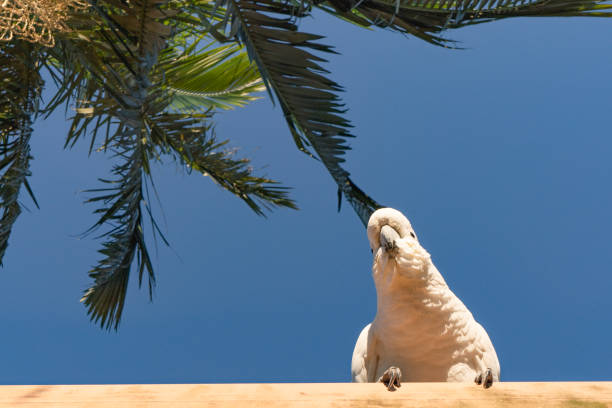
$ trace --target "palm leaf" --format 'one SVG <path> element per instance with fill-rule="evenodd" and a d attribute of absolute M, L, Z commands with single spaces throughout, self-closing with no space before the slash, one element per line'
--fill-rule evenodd
<path fill-rule="evenodd" d="M 40 76 L 38 62 L 41 57 L 41 50 L 38 46 L 22 41 L 15 40 L 0 47 L 0 173 L 0 209 L 1 213 L 0 224 L 0 265 L 8 246 L 8 242 L 13 226 L 21 212 L 21 206 L 18 200 L 22 185 L 27 190 L 37 207 L 38 205 L 27 180 L 30 175 L 29 164 L 31 159 L 29 142 L 32 134 L 32 124 L 37 114 L 39 101 L 43 82 Z"/>
<path fill-rule="evenodd" d="M 88 200 L 88 202 L 104 202 L 107 206 L 95 211 L 102 214 L 101 219 L 91 228 L 96 228 L 106 224 L 111 226 L 110 230 L 102 235 L 108 238 L 99 252 L 105 257 L 88 273 L 95 282 L 85 293 L 81 300 L 88 309 L 88 314 L 95 323 L 99 322 L 102 327 L 117 329 L 122 315 L 131 267 L 137 253 L 137 268 L 139 272 L 139 284 L 142 284 L 143 276 L 146 268 L 148 278 L 149 296 L 152 297 L 155 278 L 153 269 L 144 239 L 141 203 L 143 199 L 142 185 L 144 152 L 144 147 L 135 141 L 133 147 L 126 143 L 122 146 L 125 150 L 116 152 L 124 161 L 113 169 L 116 180 L 100 180 L 113 187 L 90 191 L 102 194 Z"/>
<path fill-rule="evenodd" d="M 171 63 L 165 70 L 166 79 L 169 89 L 174 92 L 170 107 L 180 112 L 200 112 L 215 108 L 226 109 L 231 109 L 235 106 L 241 107 L 258 98 L 252 94 L 265 89 L 256 66 L 249 61 L 248 57 L 241 47 L 233 44 L 214 47 L 210 46 L 191 55 L 178 58 Z"/>
<path fill-rule="evenodd" d="M 239 72 L 249 72 L 243 60 L 236 59 L 237 46 L 205 51 L 183 52 L 169 40 L 173 24 L 179 31 L 185 29 L 185 15 L 167 9 L 170 3 L 158 1 L 136 1 L 126 2 L 108 0 L 95 2 L 95 16 L 74 25 L 79 29 L 62 37 L 52 52 L 55 59 L 54 74 L 62 89 L 51 102 L 53 107 L 60 103 L 76 102 L 76 113 L 65 144 L 70 146 L 90 133 L 92 150 L 98 134 L 105 134 L 100 150 L 113 152 L 120 163 L 114 166 L 112 179 L 100 181 L 109 186 L 89 191 L 94 195 L 87 201 L 101 205 L 95 212 L 101 216 L 91 230 L 104 229 L 100 236 L 106 239 L 100 252 L 104 256 L 90 272 L 93 283 L 82 299 L 92 320 L 109 329 L 118 327 L 123 311 L 131 266 L 136 259 L 140 286 L 146 273 L 151 297 L 155 277 L 144 239 L 142 216 L 143 208 L 150 214 L 154 233 L 158 229 L 143 196 L 143 186 L 150 175 L 150 162 L 171 155 L 194 169 L 212 177 L 217 183 L 242 199 L 258 214 L 263 214 L 262 207 L 277 206 L 296 207 L 287 196 L 287 191 L 270 179 L 253 176 L 247 159 L 234 160 L 209 133 L 208 114 L 194 114 L 172 113 L 171 103 L 180 87 L 199 89 L 200 83 L 181 82 L 180 75 L 189 72 L 197 77 L 202 69 L 227 69 L 232 60 L 242 62 Z M 226 89 L 235 83 L 226 80 L 219 89 Z"/>
<path fill-rule="evenodd" d="M 284 114 L 295 142 L 299 149 L 313 156 L 318 157 L 330 173 L 338 186 L 339 196 L 343 193 L 365 225 L 372 211 L 380 206 L 360 190 L 351 180 L 347 171 L 341 167 L 344 154 L 349 148 L 345 141 L 351 137 L 349 121 L 343 117 L 344 109 L 338 94 L 342 90 L 339 85 L 325 76 L 328 72 L 319 64 L 326 61 L 309 51 L 334 52 L 330 47 L 318 42 L 321 36 L 298 31 L 293 18 L 306 17 L 307 11 L 287 3 L 270 0 L 229 0 L 221 2 L 231 19 L 230 33 L 236 33 L 246 47 L 250 57 L 257 65 L 268 90 L 275 95 Z"/>
<path fill-rule="evenodd" d="M 267 178 L 253 175 L 249 160 L 245 158 L 235 158 L 235 150 L 226 148 L 227 141 L 219 142 L 215 139 L 211 129 L 197 126 L 196 120 L 187 115 L 173 114 L 167 114 L 159 118 L 151 132 L 162 134 L 169 148 L 165 151 L 173 155 L 188 168 L 209 177 L 217 184 L 241 199 L 258 215 L 265 215 L 263 209 L 269 209 L 273 206 L 279 206 L 297 209 L 295 202 L 287 197 L 287 188 L 279 186 L 278 182 Z"/>
<path fill-rule="evenodd" d="M 81 298 L 91 319 L 107 329 L 118 327 L 122 315 L 132 262 L 136 259 L 140 286 L 147 271 L 150 298 L 156 281 L 144 239 L 142 215 L 144 176 L 149 173 L 149 161 L 155 150 L 149 141 L 148 119 L 159 111 L 164 99 L 158 85 L 153 85 L 151 74 L 160 51 L 165 47 L 171 29 L 162 23 L 167 13 L 160 11 L 161 0 L 133 1 L 106 0 L 91 3 L 95 13 L 80 21 L 82 25 L 74 24 L 79 29 L 59 40 L 53 56 L 64 65 L 56 72 L 63 87 L 53 104 L 73 99 L 77 100 L 77 113 L 70 130 L 66 144 L 73 144 L 82 136 L 88 133 L 88 126 L 92 124 L 92 145 L 99 130 L 106 127 L 105 149 L 112 151 L 120 162 L 113 167 L 113 180 L 100 180 L 111 187 L 89 191 L 98 194 L 87 201 L 103 205 L 94 212 L 101 216 L 91 230 L 106 228 L 100 237 L 107 238 L 99 252 L 104 256 L 89 273 L 94 282 Z"/>
<path fill-rule="evenodd" d="M 329 0 L 315 4 L 325 11 L 363 26 L 373 25 L 392 29 L 413 35 L 436 45 L 449 46 L 454 42 L 438 35 L 446 29 L 459 27 L 513 17 L 567 17 L 571 16 L 592 17 L 611 17 L 612 4 L 607 0 L 414 0 Z"/>

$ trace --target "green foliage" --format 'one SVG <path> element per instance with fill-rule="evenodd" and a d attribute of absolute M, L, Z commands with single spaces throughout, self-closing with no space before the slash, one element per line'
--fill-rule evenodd
<path fill-rule="evenodd" d="M 359 189 L 349 177 L 349 173 L 339 165 L 344 161 L 343 155 L 349 148 L 346 144 L 346 139 L 351 137 L 349 121 L 343 117 L 345 111 L 338 95 L 342 88 L 324 75 L 329 72 L 319 64 L 326 61 L 310 51 L 333 53 L 331 47 L 317 42 L 322 36 L 297 31 L 293 18 L 307 16 L 307 10 L 294 7 L 291 3 L 279 2 L 273 0 L 243 1 L 227 0 L 224 4 L 230 17 L 230 32 L 235 32 L 240 40 L 245 44 L 252 60 L 256 62 L 268 90 L 274 94 L 283 112 L 297 147 L 305 153 L 319 158 L 338 185 L 339 201 L 342 192 L 365 225 L 369 216 L 379 205 Z"/>
<path fill-rule="evenodd" d="M 85 293 L 81 300 L 88 309 L 88 313 L 94 322 L 100 322 L 102 327 L 117 328 L 122 314 L 128 283 L 130 270 L 136 253 L 137 255 L 137 268 L 139 272 L 139 281 L 141 285 L 145 269 L 148 273 L 149 294 L 151 298 L 155 281 L 153 269 L 145 242 L 142 220 L 143 184 L 143 164 L 146 159 L 144 146 L 137 140 L 130 139 L 127 143 L 117 145 L 124 150 L 115 152 L 122 162 L 114 166 L 113 173 L 116 179 L 100 181 L 112 187 L 88 190 L 100 194 L 87 201 L 93 203 L 102 202 L 104 206 L 95 211 L 102 215 L 92 229 L 96 228 L 104 224 L 111 224 L 111 229 L 103 234 L 107 239 L 100 252 L 104 257 L 88 274 L 95 282 Z"/>
<path fill-rule="evenodd" d="M 165 69 L 169 90 L 173 92 L 171 108 L 184 113 L 199 112 L 213 108 L 226 109 L 232 109 L 236 106 L 243 107 L 249 102 L 258 99 L 254 94 L 265 89 L 256 66 L 251 62 L 241 46 L 237 44 L 232 44 L 220 46 L 212 41 L 207 48 L 175 59 Z"/>
<path fill-rule="evenodd" d="M 197 171 L 209 177 L 217 184 L 241 199 L 258 214 L 263 215 L 265 210 L 277 206 L 297 208 L 287 194 L 287 189 L 270 179 L 254 175 L 247 159 L 234 158 L 233 152 L 224 148 L 227 142 L 217 142 L 208 123 L 215 107 L 241 106 L 253 99 L 251 92 L 260 90 L 262 85 L 256 70 L 237 45 L 210 45 L 197 49 L 195 42 L 188 46 L 181 35 L 173 42 L 172 31 L 186 30 L 185 18 L 176 10 L 159 8 L 152 2 L 130 3 L 98 2 L 92 15 L 75 20 L 74 25 L 84 24 L 83 28 L 65 38 L 60 38 L 51 53 L 50 67 L 61 89 L 50 104 L 49 109 L 73 101 L 77 106 L 65 146 L 71 146 L 90 134 L 90 152 L 94 149 L 100 135 L 104 137 L 98 150 L 112 152 L 120 163 L 114 166 L 112 180 L 100 180 L 109 187 L 88 190 L 95 195 L 87 201 L 102 206 L 95 211 L 101 217 L 91 230 L 103 228 L 102 238 L 106 239 L 100 252 L 102 258 L 89 274 L 95 280 L 82 299 L 92 319 L 107 328 L 117 328 L 122 314 L 131 266 L 135 259 L 141 285 L 146 271 L 150 296 L 153 290 L 155 277 L 144 239 L 142 209 L 151 214 L 143 193 L 143 185 L 150 176 L 150 160 L 161 161 L 168 156 L 182 163 L 191 171 Z M 142 22 L 141 15 L 160 16 Z M 88 20 L 98 21 L 94 27 Z M 151 216 L 155 232 L 156 223 Z"/>
<path fill-rule="evenodd" d="M 265 87 L 272 99 L 280 106 L 298 149 L 321 161 L 338 186 L 338 206 L 343 194 L 364 224 L 379 204 L 356 186 L 342 166 L 349 138 L 354 137 L 340 95 L 342 87 L 328 77 L 324 56 L 335 51 L 321 41 L 323 36 L 299 31 L 297 23 L 315 7 L 356 25 L 384 27 L 419 37 L 438 46 L 453 47 L 453 42 L 440 36 L 443 30 L 518 16 L 610 16 L 608 1 L 582 0 L 215 0 L 89 0 L 91 7 L 72 10 L 66 23 L 71 31 L 56 33 L 55 46 L 48 48 L 15 40 L 0 42 L 0 263 L 6 249 L 10 233 L 21 209 L 18 198 L 23 186 L 34 200 L 28 181 L 30 156 L 29 143 L 43 85 L 39 70 L 47 67 L 59 90 L 45 108 L 49 113 L 64 105 L 75 108 L 65 146 L 70 147 L 89 137 L 89 151 L 108 152 L 115 160 L 110 179 L 100 179 L 101 187 L 91 190 L 87 202 L 97 206 L 98 221 L 91 228 L 103 241 L 98 263 L 88 272 L 93 281 L 82 299 L 92 320 L 107 329 L 118 328 L 123 310 L 130 272 L 135 265 L 141 286 L 146 277 L 150 297 L 154 293 L 155 275 L 145 241 L 145 221 L 148 217 L 153 234 L 161 234 L 148 204 L 147 186 L 152 183 L 150 165 L 168 158 L 211 179 L 216 184 L 245 202 L 259 216 L 275 207 L 297 208 L 285 188 L 272 179 L 254 174 L 247 159 L 237 157 L 226 141 L 218 141 L 212 129 L 215 111 L 245 106 Z"/>

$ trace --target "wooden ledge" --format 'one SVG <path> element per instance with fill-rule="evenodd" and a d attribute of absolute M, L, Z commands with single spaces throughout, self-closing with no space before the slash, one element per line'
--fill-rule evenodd
<path fill-rule="evenodd" d="M 292 384 L 193 384 L 105 385 L 0 386 L 0 408 L 34 407 L 91 408 L 155 408 L 236 407 L 240 408 L 261 407 L 269 408 L 292 407 L 355 407 L 405 407 L 434 408 L 457 407 L 485 407 L 489 408 L 504 407 L 612 408 L 612 382 L 576 382 L 514 383 L 496 383 L 488 391 L 473 384 L 439 383 L 404 383 L 397 392 L 389 392 L 380 384 L 320 383 Z"/>

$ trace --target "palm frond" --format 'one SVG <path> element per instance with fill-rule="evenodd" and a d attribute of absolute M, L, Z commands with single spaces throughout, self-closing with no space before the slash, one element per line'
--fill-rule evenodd
<path fill-rule="evenodd" d="M 55 103 L 77 97 L 77 112 L 66 143 L 73 144 L 82 136 L 88 133 L 88 126 L 93 123 L 92 146 L 99 129 L 106 127 L 105 149 L 112 151 L 120 162 L 113 169 L 114 180 L 100 180 L 111 187 L 89 191 L 99 194 L 87 200 L 93 203 L 101 203 L 102 207 L 94 211 L 101 216 L 92 229 L 106 226 L 107 230 L 99 236 L 107 239 L 99 252 L 104 256 L 89 273 L 94 282 L 85 292 L 82 300 L 92 320 L 107 329 L 118 328 L 123 310 L 131 265 L 136 257 L 140 286 L 146 269 L 151 298 L 155 277 L 144 239 L 142 218 L 143 192 L 143 179 L 149 172 L 150 155 L 156 156 L 151 142 L 148 119 L 165 106 L 165 98 L 158 85 L 154 85 L 151 74 L 171 29 L 163 23 L 164 14 L 159 7 L 166 1 L 150 0 L 124 2 L 117 0 L 92 2 L 95 14 L 89 17 L 96 25 L 91 22 L 68 39 L 60 38 L 56 52 L 65 65 L 59 73 L 65 87 L 64 94 L 56 99 Z"/>
<path fill-rule="evenodd" d="M 207 137 L 209 113 L 172 113 L 171 103 L 179 88 L 199 89 L 201 83 L 190 84 L 179 77 L 183 74 L 198 77 L 203 69 L 227 69 L 236 66 L 243 72 L 250 72 L 244 58 L 236 59 L 238 47 L 220 47 L 207 54 L 193 50 L 193 43 L 183 53 L 177 44 L 169 40 L 173 27 L 184 30 L 186 16 L 168 9 L 172 2 L 107 0 L 94 3 L 95 15 L 90 17 L 96 25 L 85 19 L 79 29 L 58 38 L 58 45 L 52 50 L 55 60 L 63 63 L 50 66 L 62 89 L 49 106 L 72 102 L 76 103 L 76 112 L 66 142 L 69 147 L 91 133 L 90 151 L 95 147 L 97 135 L 104 134 L 100 150 L 113 152 L 121 164 L 114 166 L 112 180 L 102 180 L 108 187 L 89 191 L 95 195 L 87 201 L 103 205 L 95 211 L 101 217 L 92 229 L 105 229 L 101 236 L 106 239 L 100 252 L 104 256 L 89 273 L 94 281 L 82 299 L 92 320 L 109 329 L 118 327 L 122 315 L 131 266 L 136 257 L 140 285 L 146 272 L 151 297 L 155 277 L 144 240 L 142 216 L 143 208 L 149 212 L 155 234 L 156 224 L 143 198 L 143 185 L 150 175 L 150 160 L 160 160 L 169 154 L 196 170 L 208 175 L 220 185 L 242 199 L 258 214 L 263 214 L 262 207 L 277 206 L 295 207 L 286 190 L 268 179 L 254 176 L 246 160 L 234 160 L 213 137 Z M 236 84 L 226 79 L 216 89 L 225 89 Z"/>
<path fill-rule="evenodd" d="M 273 206 L 287 207 L 297 209 L 295 202 L 288 197 L 288 188 L 279 186 L 279 182 L 263 177 L 255 176 L 247 158 L 235 158 L 236 150 L 227 148 L 227 141 L 218 142 L 212 133 L 212 129 L 197 125 L 197 119 L 191 115 L 175 114 L 165 114 L 157 120 L 152 128 L 152 133 L 162 135 L 168 148 L 165 152 L 173 155 L 189 169 L 196 171 L 210 178 L 221 187 L 243 200 L 257 215 L 265 215 L 263 209 L 269 209 Z"/>
<path fill-rule="evenodd" d="M 38 62 L 41 55 L 39 46 L 16 40 L 0 47 L 0 170 L 0 209 L 1 213 L 0 224 L 0 266 L 8 245 L 8 241 L 14 224 L 21 212 L 21 206 L 18 200 L 22 185 L 24 187 L 38 207 L 38 204 L 26 179 L 30 175 L 29 164 L 31 159 L 29 142 L 32 135 L 32 123 L 37 114 L 39 101 L 43 82 L 40 76 Z"/>
<path fill-rule="evenodd" d="M 190 55 L 180 57 L 175 59 L 164 69 L 168 88 L 173 92 L 171 108 L 181 112 L 201 112 L 212 108 L 231 109 L 236 106 L 240 107 L 258 98 L 252 94 L 265 89 L 256 66 L 250 62 L 242 47 L 234 44 L 212 47 L 211 45 Z"/>
<path fill-rule="evenodd" d="M 571 16 L 592 17 L 611 17 L 612 3 L 608 0 L 329 0 L 320 3 L 315 1 L 316 6 L 325 11 L 363 26 L 371 25 L 393 29 L 413 35 L 436 45 L 451 46 L 453 41 L 440 37 L 440 33 L 446 29 L 459 27 L 513 17 L 567 17 Z"/>
<path fill-rule="evenodd" d="M 347 171 L 341 167 L 344 153 L 350 148 L 345 141 L 351 137 L 349 121 L 342 116 L 345 111 L 338 94 L 342 89 L 339 85 L 325 76 L 328 72 L 319 64 L 326 61 L 309 51 L 333 53 L 332 48 L 316 41 L 324 37 L 298 31 L 294 19 L 308 15 L 306 10 L 288 3 L 271 0 L 227 0 L 221 2 L 231 19 L 231 33 L 236 33 L 247 49 L 251 58 L 255 62 L 270 93 L 276 95 L 297 146 L 301 150 L 320 159 L 332 176 L 338 186 L 339 195 L 343 193 L 365 225 L 370 215 L 379 205 L 352 182 Z"/>
<path fill-rule="evenodd" d="M 149 296 L 152 297 L 155 278 L 152 264 L 146 247 L 143 229 L 141 204 L 143 200 L 142 183 L 143 185 L 144 147 L 137 141 L 133 141 L 134 145 L 124 144 L 121 151 L 115 153 L 124 161 L 114 167 L 113 174 L 117 179 L 100 181 L 112 187 L 89 191 L 100 194 L 86 202 L 102 202 L 105 206 L 95 211 L 102 214 L 92 230 L 106 224 L 112 228 L 102 235 L 108 238 L 99 252 L 105 256 L 88 274 L 94 280 L 93 284 L 85 293 L 81 300 L 87 308 L 87 312 L 93 322 L 100 323 L 101 327 L 117 329 L 123 312 L 130 271 L 134 258 L 137 254 L 137 268 L 139 272 L 139 284 L 142 284 L 145 269 L 148 277 Z"/>

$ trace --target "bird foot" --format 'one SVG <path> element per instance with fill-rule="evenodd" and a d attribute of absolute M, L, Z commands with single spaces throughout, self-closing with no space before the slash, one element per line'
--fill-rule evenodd
<path fill-rule="evenodd" d="M 492 386 L 493 382 L 493 377 L 492 370 L 488 368 L 488 369 L 483 372 L 482 372 L 476 376 L 475 381 L 476 385 L 480 385 L 482 384 L 485 389 L 486 389 Z"/>
<path fill-rule="evenodd" d="M 394 391 L 401 386 L 401 370 L 397 367 L 392 366 L 387 369 L 379 379 L 378 382 L 382 382 L 386 386 L 389 391 Z"/>

